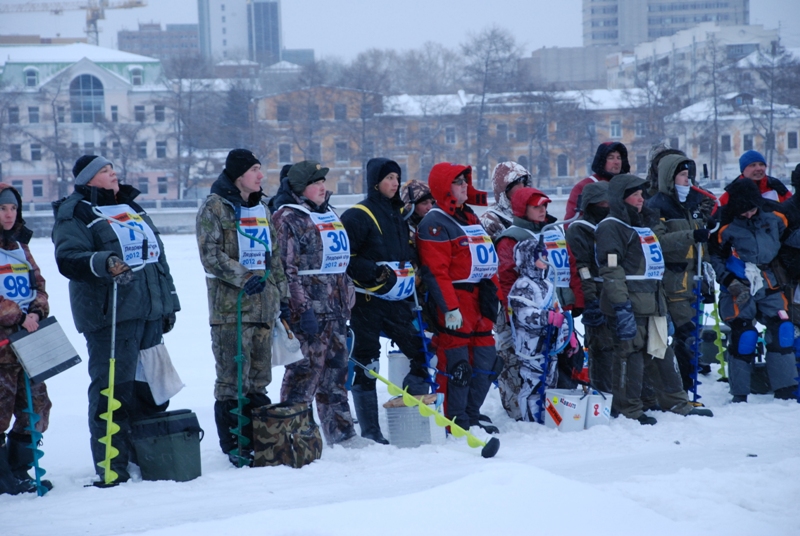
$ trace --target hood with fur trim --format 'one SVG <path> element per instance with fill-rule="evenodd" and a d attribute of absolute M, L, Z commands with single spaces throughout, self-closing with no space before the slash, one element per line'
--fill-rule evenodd
<path fill-rule="evenodd" d="M 467 204 L 478 206 L 487 206 L 487 196 L 486 192 L 475 189 L 472 185 L 471 166 L 455 164 L 447 162 L 442 162 L 433 166 L 430 172 L 428 182 L 432 194 L 437 206 L 448 214 L 453 215 L 456 210 L 456 202 L 451 193 L 451 186 L 453 181 L 461 174 L 465 172 L 468 187 L 467 192 Z"/>
<path fill-rule="evenodd" d="M 494 197 L 494 203 L 493 208 L 510 217 L 512 213 L 512 209 L 510 205 L 510 200 L 506 194 L 506 190 L 512 183 L 523 180 L 525 187 L 529 181 L 525 179 L 530 177 L 530 173 L 521 165 L 516 162 L 510 161 L 505 161 L 497 164 L 493 171 L 492 182 Z"/>
<path fill-rule="evenodd" d="M 597 176 L 606 180 L 609 180 L 614 176 L 605 171 L 606 160 L 609 154 L 615 151 L 619 152 L 622 158 L 622 166 L 620 174 L 626 174 L 630 172 L 630 164 L 629 164 L 627 148 L 621 142 L 604 142 L 599 145 L 592 163 L 591 169 Z"/>

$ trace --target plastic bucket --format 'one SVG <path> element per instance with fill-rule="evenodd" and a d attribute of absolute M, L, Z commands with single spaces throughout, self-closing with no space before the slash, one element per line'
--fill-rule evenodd
<path fill-rule="evenodd" d="M 587 429 L 597 425 L 608 425 L 611 419 L 611 411 L 613 395 L 604 391 L 602 395 L 597 391 L 593 391 L 587 397 L 587 406 L 585 428 Z"/>
<path fill-rule="evenodd" d="M 550 428 L 556 428 L 561 431 L 574 431 L 583 430 L 585 425 L 587 404 L 588 396 L 585 396 L 582 390 L 547 389 L 545 403 L 545 425 Z"/>
<path fill-rule="evenodd" d="M 388 354 L 388 380 L 398 386 L 402 387 L 404 379 L 410 370 L 410 361 L 401 351 L 390 351 Z"/>
<path fill-rule="evenodd" d="M 416 406 L 410 407 L 396 407 L 386 408 L 390 445 L 402 448 L 414 448 L 426 444 L 442 444 L 446 438 L 446 429 L 436 426 L 434 417 L 423 417 Z M 435 411 L 434 404 L 427 406 Z"/>

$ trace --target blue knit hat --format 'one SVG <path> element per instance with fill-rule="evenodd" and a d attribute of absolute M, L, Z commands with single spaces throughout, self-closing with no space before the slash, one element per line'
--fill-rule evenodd
<path fill-rule="evenodd" d="M 740 157 L 739 161 L 740 167 L 740 172 L 743 172 L 746 167 L 751 164 L 756 162 L 760 162 L 766 165 L 766 161 L 762 154 L 754 150 L 750 150 L 743 153 Z"/>

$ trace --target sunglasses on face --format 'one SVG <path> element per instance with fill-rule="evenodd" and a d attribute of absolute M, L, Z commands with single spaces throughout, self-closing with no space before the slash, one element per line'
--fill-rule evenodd
<path fill-rule="evenodd" d="M 452 182 L 453 185 L 463 185 L 467 182 L 466 179 L 459 177 Z"/>

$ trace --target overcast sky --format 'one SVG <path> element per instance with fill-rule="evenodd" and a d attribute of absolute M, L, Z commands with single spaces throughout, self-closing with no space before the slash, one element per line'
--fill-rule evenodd
<path fill-rule="evenodd" d="M 426 41 L 436 41 L 454 49 L 470 35 L 494 24 L 509 29 L 527 52 L 546 46 L 578 46 L 582 45 L 581 24 L 581 0 L 396 0 L 388 3 L 378 0 L 282 0 L 283 41 L 286 48 L 314 48 L 317 57 L 336 56 L 346 60 L 369 48 L 416 49 Z M 138 29 L 138 22 L 183 23 L 197 23 L 197 0 L 148 0 L 148 6 L 140 8 L 106 10 L 106 20 L 100 22 L 100 46 L 116 47 L 116 33 L 121 29 Z M 66 11 L 57 16 L 48 12 L 0 14 L 0 34 L 36 34 L 46 37 L 84 37 L 85 15 L 84 11 Z M 783 42 L 786 46 L 800 47 L 800 0 L 751 0 L 751 24 L 762 24 L 768 28 L 777 28 L 780 23 Z M 33 0 L 0 0 L 2 5 L 37 2 Z"/>

